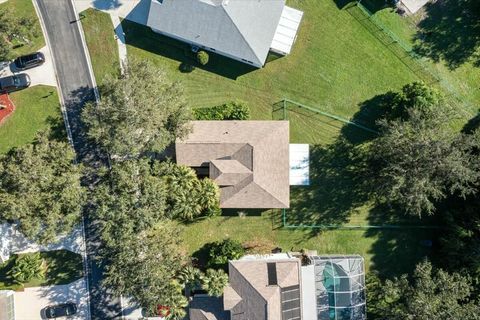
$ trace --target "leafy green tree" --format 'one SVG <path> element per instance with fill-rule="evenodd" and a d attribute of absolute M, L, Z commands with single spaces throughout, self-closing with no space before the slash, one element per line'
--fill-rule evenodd
<path fill-rule="evenodd" d="M 198 62 L 202 65 L 204 65 L 208 64 L 209 60 L 209 54 L 206 52 L 202 50 L 199 50 L 197 54 L 197 58 Z"/>
<path fill-rule="evenodd" d="M 221 269 L 216 270 L 212 269 L 208 269 L 204 275 L 202 275 L 201 280 L 202 288 L 207 291 L 208 295 L 213 296 L 220 297 L 223 293 L 224 289 L 228 284 L 229 279 L 227 274 Z"/>
<path fill-rule="evenodd" d="M 22 45 L 30 42 L 32 38 L 39 36 L 38 30 L 35 26 L 35 19 L 28 17 L 18 17 L 9 9 L 2 9 L 0 12 L 0 60 L 7 60 L 12 58 L 12 54 L 11 50 L 14 45 Z"/>
<path fill-rule="evenodd" d="M 187 166 L 179 165 L 169 161 L 164 162 L 158 162 L 154 164 L 154 174 L 164 179 L 168 189 L 167 210 L 169 218 L 180 219 L 190 221 L 203 214 L 212 215 L 220 213 L 219 202 L 219 190 L 218 185 L 208 178 L 202 180 L 198 179 L 194 170 Z"/>
<path fill-rule="evenodd" d="M 191 289 L 196 287 L 200 285 L 200 279 L 202 274 L 200 270 L 192 266 L 187 266 L 182 269 L 177 277 L 177 278 L 179 282 L 183 287 Z"/>
<path fill-rule="evenodd" d="M 57 241 L 57 236 L 69 233 L 75 224 L 79 222 L 82 208 L 85 198 L 85 191 L 80 182 L 82 171 L 82 167 L 74 163 L 75 159 L 74 151 L 67 142 L 50 140 L 47 132 L 40 133 L 33 143 L 14 149 L 6 155 L 0 158 L 0 220 L 17 221 L 20 229 L 25 236 L 43 244 Z"/>
<path fill-rule="evenodd" d="M 109 262 L 106 266 L 104 284 L 112 290 L 113 294 L 118 296 L 122 295 L 130 297 L 146 310 L 156 310 L 159 305 L 168 307 L 176 310 L 184 308 L 186 301 L 181 295 L 181 286 L 175 279 L 185 264 L 186 260 L 178 235 L 180 231 L 174 222 L 164 220 L 152 227 L 139 233 L 135 236 L 127 239 L 123 244 L 111 249 Z"/>
<path fill-rule="evenodd" d="M 225 239 L 225 240 L 212 243 L 208 245 L 208 257 L 209 255 L 208 267 L 215 268 L 225 268 L 229 260 L 235 260 L 241 258 L 245 254 L 245 250 L 240 242 L 229 238 Z"/>
<path fill-rule="evenodd" d="M 371 274 L 367 282 L 367 291 L 368 315 L 370 319 L 385 320 L 410 320 L 420 319 L 425 320 L 448 319 L 480 319 L 478 311 L 480 307 L 472 298 L 472 286 L 471 281 L 468 277 L 455 273 L 448 273 L 440 269 L 435 270 L 430 262 L 426 261 L 418 264 L 410 281 L 407 275 L 383 282 Z"/>
<path fill-rule="evenodd" d="M 435 203 L 444 199 L 447 195 L 457 193 L 463 196 L 473 193 L 479 177 L 478 162 L 472 152 L 473 144 L 470 136 L 454 133 L 448 126 L 449 120 L 443 112 L 426 113 L 415 109 L 410 109 L 407 120 L 398 119 L 391 121 L 383 120 L 379 122 L 382 130 L 381 136 L 376 139 L 369 148 L 368 156 L 371 169 L 376 179 L 375 188 L 380 199 L 389 202 L 398 204 L 409 214 L 420 216 L 424 214 L 432 214 L 435 210 Z"/>
<path fill-rule="evenodd" d="M 153 226 L 165 216 L 167 194 L 167 189 L 164 180 L 160 177 L 152 175 L 149 160 L 130 160 L 113 163 L 110 170 L 104 170 L 99 174 L 100 178 L 98 185 L 93 189 L 92 200 L 95 210 L 95 217 L 99 222 L 102 239 L 107 247 L 115 247 L 127 239 Z"/>
<path fill-rule="evenodd" d="M 35 253 L 31 253 L 19 255 L 18 254 L 15 258 L 14 266 L 9 270 L 8 275 L 17 283 L 21 284 L 26 283 L 34 279 L 44 279 L 44 267 L 43 269 L 44 262 L 41 256 L 39 251 Z"/>
<path fill-rule="evenodd" d="M 185 136 L 189 130 L 188 121 L 190 117 L 190 111 L 185 102 L 183 91 L 179 83 L 172 83 L 164 72 L 146 60 L 141 61 L 132 59 L 129 63 L 124 76 L 120 78 L 107 77 L 102 88 L 102 98 L 98 104 L 90 103 L 86 105 L 82 112 L 82 118 L 88 129 L 88 136 L 107 151 L 115 158 L 121 158 L 135 156 L 147 152 L 160 152 L 177 138 Z"/>
<path fill-rule="evenodd" d="M 413 82 L 413 83 L 405 85 L 400 92 L 390 93 L 391 97 L 387 112 L 387 119 L 392 120 L 400 118 L 404 120 L 408 119 L 411 110 L 416 110 L 429 117 L 433 113 L 437 113 L 446 108 L 446 106 L 443 102 L 443 95 L 436 89 L 427 85 L 422 82 Z"/>

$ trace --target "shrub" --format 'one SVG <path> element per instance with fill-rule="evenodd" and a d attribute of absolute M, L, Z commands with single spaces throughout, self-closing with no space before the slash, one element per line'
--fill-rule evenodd
<path fill-rule="evenodd" d="M 35 278 L 40 279 L 44 278 L 43 261 L 39 252 L 27 254 L 16 256 L 15 260 L 15 264 L 9 272 L 9 276 L 16 282 L 20 284 L 28 282 Z"/>
<path fill-rule="evenodd" d="M 240 242 L 230 239 L 225 239 L 225 240 L 212 243 L 210 246 L 208 253 L 209 260 L 207 264 L 208 267 L 217 269 L 221 268 L 225 268 L 229 260 L 235 260 L 241 258 L 245 254 L 245 250 Z"/>
<path fill-rule="evenodd" d="M 238 101 L 234 101 L 217 106 L 206 108 L 197 108 L 193 110 L 194 115 L 195 119 L 200 120 L 248 120 L 250 117 L 250 109 L 248 105 L 243 102 Z"/>
<path fill-rule="evenodd" d="M 208 64 L 209 60 L 209 54 L 206 52 L 202 50 L 197 52 L 197 58 L 198 62 L 202 65 L 204 65 Z"/>

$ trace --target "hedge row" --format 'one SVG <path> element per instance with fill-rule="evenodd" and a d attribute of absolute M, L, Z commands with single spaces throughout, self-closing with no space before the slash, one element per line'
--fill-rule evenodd
<path fill-rule="evenodd" d="M 193 110 L 194 116 L 196 120 L 248 120 L 250 117 L 250 108 L 243 102 L 230 102 L 225 104 L 217 106 L 205 108 L 197 108 Z"/>

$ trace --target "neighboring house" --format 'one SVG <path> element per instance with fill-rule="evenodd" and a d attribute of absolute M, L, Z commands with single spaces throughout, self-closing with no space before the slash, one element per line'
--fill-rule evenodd
<path fill-rule="evenodd" d="M 14 309 L 14 291 L 8 290 L 0 290 L 0 320 L 15 320 Z"/>
<path fill-rule="evenodd" d="M 193 131 L 185 139 L 176 141 L 175 150 L 177 163 L 193 167 L 199 175 L 207 176 L 214 180 L 220 187 L 220 207 L 225 208 L 288 208 L 290 192 L 289 179 L 290 170 L 289 161 L 289 121 L 192 121 Z"/>
<path fill-rule="evenodd" d="M 189 312 L 190 320 L 333 320 L 366 320 L 365 297 L 365 283 L 363 258 L 359 256 L 324 256 L 310 255 L 306 258 L 297 253 L 284 253 L 264 256 L 246 256 L 239 260 L 229 262 L 229 286 L 224 290 L 223 302 L 216 298 L 206 296 L 194 297 L 190 305 Z"/>
<path fill-rule="evenodd" d="M 151 0 L 147 24 L 155 32 L 180 40 L 189 44 L 260 68 L 264 65 L 270 51 L 283 55 L 289 54 L 295 40 L 303 12 L 297 10 L 284 5 L 286 0 Z"/>

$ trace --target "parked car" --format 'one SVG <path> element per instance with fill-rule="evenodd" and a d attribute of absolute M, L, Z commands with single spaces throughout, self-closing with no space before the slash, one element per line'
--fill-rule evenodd
<path fill-rule="evenodd" d="M 0 78 L 0 93 L 6 93 L 15 91 L 23 89 L 29 87 L 31 83 L 31 79 L 30 78 L 27 74 L 21 73 L 19 74 L 18 74 L 2 78 Z"/>
<path fill-rule="evenodd" d="M 45 308 L 45 314 L 46 318 L 51 319 L 61 317 L 67 317 L 76 313 L 77 313 L 77 307 L 75 303 L 69 302 L 67 303 L 61 304 L 53 306 L 49 306 Z"/>
<path fill-rule="evenodd" d="M 45 57 L 43 53 L 39 52 L 34 53 L 22 56 L 19 57 L 14 60 L 15 67 L 20 70 L 24 70 L 36 67 L 42 65 L 45 61 Z"/>

